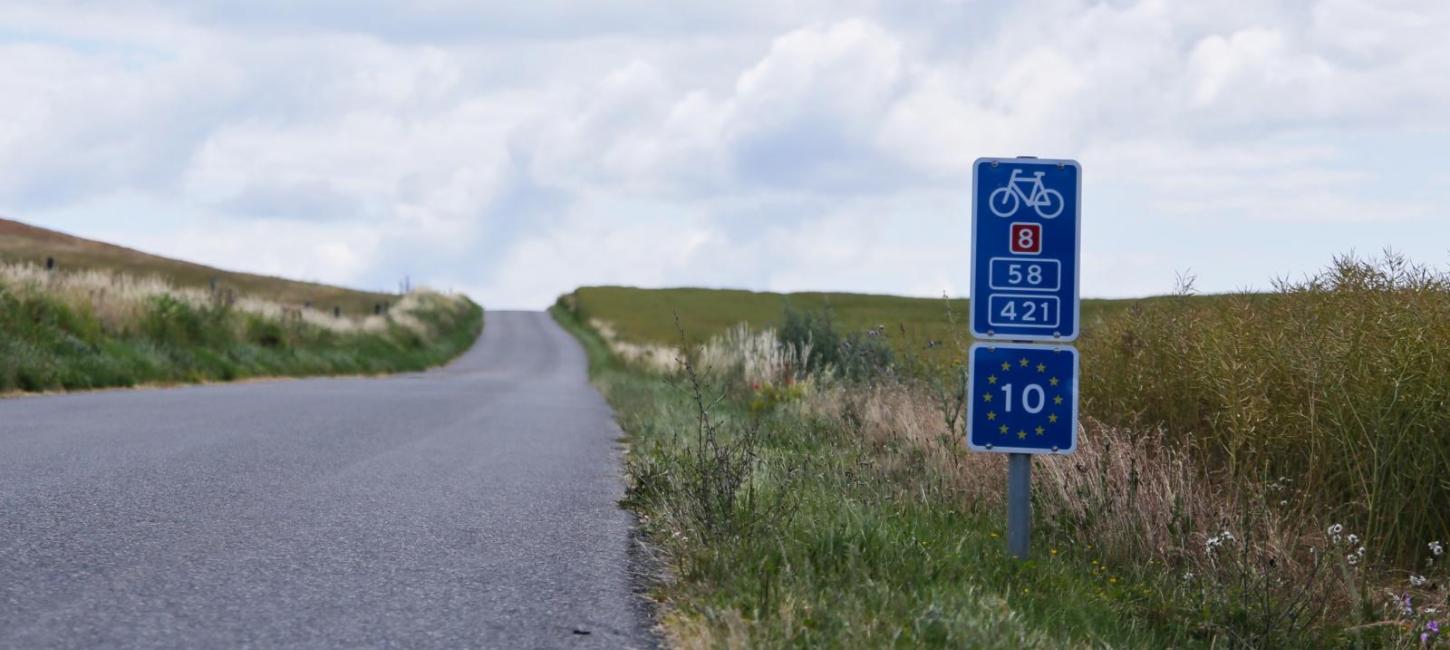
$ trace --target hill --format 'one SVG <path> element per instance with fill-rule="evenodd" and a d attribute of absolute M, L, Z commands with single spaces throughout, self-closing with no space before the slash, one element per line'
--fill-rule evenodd
<path fill-rule="evenodd" d="M 179 287 L 227 291 L 295 306 L 309 305 L 323 311 L 340 308 L 345 315 L 362 315 L 374 313 L 378 306 L 388 306 L 399 300 L 400 295 L 362 291 L 316 283 L 296 281 L 270 276 L 227 271 L 199 264 L 154 255 L 124 247 L 79 237 L 7 219 L 0 219 L 0 262 L 27 262 L 45 266 L 50 259 L 61 270 L 97 270 L 135 276 L 158 276 Z"/>
<path fill-rule="evenodd" d="M 483 310 L 465 296 L 420 289 L 399 296 L 220 270 L 9 221 L 0 221 L 0 396 L 10 393 L 226 380 L 253 377 L 366 374 L 421 370 L 454 358 L 474 342 L 482 328 Z"/>
<path fill-rule="evenodd" d="M 740 290 L 688 288 L 648 289 L 613 286 L 582 287 L 559 299 L 563 305 L 586 320 L 595 319 L 608 323 L 621 341 L 642 345 L 675 343 L 679 336 L 674 323 L 675 314 L 691 340 L 704 341 L 742 323 L 756 329 L 778 325 L 787 306 L 798 311 L 827 311 L 845 330 L 888 329 L 894 342 L 918 347 L 934 341 L 944 343 L 966 336 L 969 315 L 967 298 L 925 298 L 837 292 L 772 293 Z M 1133 299 L 1084 299 L 1081 317 L 1087 330 L 1122 310 L 1159 303 L 1164 297 Z M 1193 298 L 1199 302 L 1223 299 L 1214 295 Z M 954 346 L 931 347 L 945 351 Z"/>

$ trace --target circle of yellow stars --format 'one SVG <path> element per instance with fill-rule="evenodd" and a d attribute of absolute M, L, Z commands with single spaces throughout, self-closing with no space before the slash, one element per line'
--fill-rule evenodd
<path fill-rule="evenodd" d="M 1010 372 L 1013 368 L 1013 364 L 1009 361 L 1003 361 L 1000 367 L 1002 372 Z M 1030 362 L 1025 356 L 1018 360 L 1017 367 L 1024 368 L 1030 368 Z M 1048 384 L 1052 387 L 1058 387 L 1062 381 L 1057 377 L 1053 376 L 1048 378 Z M 986 391 L 982 396 L 982 401 L 989 404 L 993 402 L 994 397 L 992 393 Z M 1001 435 L 1006 435 L 1013 433 L 1006 424 L 998 426 L 998 430 Z M 988 385 L 996 385 L 999 379 L 995 373 L 986 377 Z M 1052 397 L 1053 404 L 1059 406 L 1063 404 L 1064 400 L 1063 395 L 1059 394 Z M 1046 431 L 1045 427 L 1039 425 L 1031 431 L 1037 436 L 1043 436 Z M 989 410 L 985 415 L 988 421 L 995 421 L 999 415 L 993 410 Z M 1047 369 L 1045 364 L 1039 363 L 1034 367 L 1037 373 L 1045 374 Z M 1056 413 L 1049 413 L 1047 417 L 1049 423 L 1056 423 L 1060 419 Z M 1027 430 L 1019 429 L 1016 433 L 1017 438 L 1025 440 L 1028 436 Z"/>

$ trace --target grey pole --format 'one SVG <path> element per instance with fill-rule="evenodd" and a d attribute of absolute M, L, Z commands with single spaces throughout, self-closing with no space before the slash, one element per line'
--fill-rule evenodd
<path fill-rule="evenodd" d="M 1032 458 L 1031 454 L 1011 453 L 1008 459 L 1008 521 L 1007 540 L 1009 553 L 1021 561 L 1027 559 L 1029 553 L 1031 520 L 1030 493 L 1031 483 L 1031 466 Z"/>

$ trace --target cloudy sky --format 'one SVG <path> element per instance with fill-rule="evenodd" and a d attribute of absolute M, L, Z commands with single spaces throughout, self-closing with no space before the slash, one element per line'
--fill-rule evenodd
<path fill-rule="evenodd" d="M 978 0 L 657 2 L 284 0 L 167 2 L 0 1 L 0 215 L 222 267 L 376 288 L 395 288 L 400 278 L 468 292 L 490 307 L 541 307 L 580 283 L 964 295 L 968 280 L 970 162 L 980 156 L 1075 157 L 1084 167 L 1083 293 L 1090 296 L 1133 296 L 1168 291 L 1177 272 L 1192 271 L 1205 291 L 1251 288 L 1321 268 L 1337 253 L 1395 248 L 1424 263 L 1450 263 L 1450 4 L 1443 0 L 987 1 Z"/>

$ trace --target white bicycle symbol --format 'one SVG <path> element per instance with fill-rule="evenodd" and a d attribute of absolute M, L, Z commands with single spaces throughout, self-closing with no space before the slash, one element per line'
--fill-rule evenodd
<path fill-rule="evenodd" d="M 1007 217 L 1015 213 L 1023 202 L 1033 208 L 1042 219 L 1052 219 L 1058 216 L 1064 208 L 1064 200 L 1060 192 L 1045 187 L 1043 181 L 1045 173 L 1041 171 L 1035 172 L 1033 178 L 1022 177 L 1022 169 L 1014 169 L 1006 185 L 995 190 L 989 196 L 989 206 L 993 213 L 1000 217 Z M 1026 193 L 1022 188 L 1023 183 L 1030 188 Z"/>

